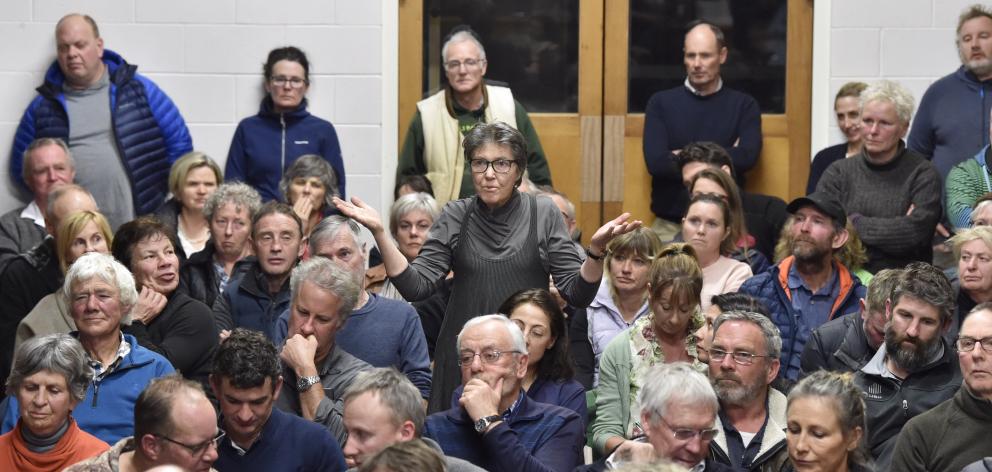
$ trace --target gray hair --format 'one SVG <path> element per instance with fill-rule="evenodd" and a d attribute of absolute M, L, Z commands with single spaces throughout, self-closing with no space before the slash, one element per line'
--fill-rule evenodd
<path fill-rule="evenodd" d="M 681 362 L 666 364 L 660 364 L 651 368 L 645 376 L 645 381 L 638 396 L 638 400 L 642 407 L 642 412 L 648 413 L 653 420 L 665 417 L 669 406 L 674 402 L 692 405 L 694 408 L 709 407 L 715 416 L 719 408 L 717 396 L 707 377 L 701 373 L 692 369 L 687 363 Z"/>
<path fill-rule="evenodd" d="M 364 393 L 375 393 L 380 403 L 391 411 L 390 417 L 393 425 L 398 426 L 408 420 L 414 424 L 416 436 L 420 436 L 425 418 L 425 413 L 422 402 L 422 397 L 416 386 L 394 367 L 372 369 L 361 372 L 347 388 L 342 397 L 344 404 Z"/>
<path fill-rule="evenodd" d="M 248 214 L 248 219 L 250 222 L 262 205 L 261 198 L 258 192 L 252 187 L 246 184 L 239 182 L 233 182 L 220 185 L 215 192 L 210 195 L 204 204 L 203 212 L 208 221 L 212 221 L 215 212 L 226 204 L 231 204 L 238 208 L 243 208 L 247 210 Z"/>
<path fill-rule="evenodd" d="M 334 169 L 322 156 L 314 154 L 306 154 L 294 161 L 285 171 L 280 181 L 279 188 L 284 198 L 288 202 L 290 184 L 297 178 L 317 177 L 325 188 L 323 208 L 333 208 L 333 197 L 338 196 L 338 177 Z"/>
<path fill-rule="evenodd" d="M 470 162 L 474 157 L 475 152 L 484 145 L 490 144 L 509 147 L 512 157 L 518 167 L 518 175 L 515 185 L 519 186 L 526 170 L 528 153 L 526 140 L 520 132 L 511 126 L 503 122 L 495 122 L 491 123 L 479 123 L 466 134 L 463 142 L 465 162 Z"/>
<path fill-rule="evenodd" d="M 13 363 L 6 385 L 7 394 L 14 397 L 26 378 L 42 370 L 46 370 L 64 376 L 70 395 L 77 401 L 83 401 L 91 378 L 91 369 L 88 364 L 86 353 L 79 341 L 67 334 L 59 333 L 30 338 L 19 345 L 15 351 Z"/>
<path fill-rule="evenodd" d="M 114 287 L 119 291 L 120 303 L 127 309 L 121 320 L 121 326 L 129 325 L 131 321 L 131 310 L 137 302 L 138 296 L 133 275 L 126 267 L 109 255 L 96 252 L 92 252 L 83 255 L 71 265 L 65 277 L 61 293 L 67 305 L 71 305 L 73 286 L 96 277 Z"/>
<path fill-rule="evenodd" d="M 969 220 L 973 226 L 978 216 L 984 208 L 992 204 L 992 199 L 988 200 L 983 200 L 977 203 L 972 210 L 969 215 Z"/>
<path fill-rule="evenodd" d="M 950 240 L 952 244 L 954 256 L 956 260 L 960 260 L 962 246 L 970 241 L 980 240 L 992 251 L 992 226 L 977 226 L 971 228 L 963 229 L 953 236 Z"/>
<path fill-rule="evenodd" d="M 46 146 L 54 145 L 60 147 L 66 156 L 69 167 L 75 169 L 75 162 L 68 146 L 62 138 L 52 137 L 42 137 L 32 141 L 22 155 L 22 177 L 25 182 L 28 181 L 33 171 L 33 162 L 31 158 L 33 151 Z"/>
<path fill-rule="evenodd" d="M 361 228 L 355 221 L 347 217 L 340 215 L 330 215 L 321 220 L 313 229 L 309 237 L 309 247 L 311 255 L 316 255 L 319 246 L 333 239 L 343 227 L 347 228 L 351 234 L 363 257 L 366 257 L 365 252 L 364 242 L 361 237 Z"/>
<path fill-rule="evenodd" d="M 940 315 L 940 321 L 944 323 L 950 321 L 957 308 L 955 293 L 947 277 L 942 271 L 927 263 L 921 262 L 913 262 L 906 266 L 900 275 L 890 296 L 891 306 L 895 307 L 903 296 L 907 295 L 936 308 Z"/>
<path fill-rule="evenodd" d="M 713 324 L 714 337 L 719 328 L 723 323 L 732 321 L 745 322 L 753 324 L 758 327 L 763 336 L 766 350 L 766 355 L 770 358 L 779 359 L 781 354 L 782 342 L 779 330 L 773 322 L 766 316 L 756 312 L 740 311 L 729 311 L 723 313 L 717 317 Z"/>
<path fill-rule="evenodd" d="M 528 350 L 526 344 L 523 334 L 517 324 L 510 320 L 509 317 L 501 314 L 491 314 L 487 315 L 482 315 L 472 318 L 465 323 L 462 329 L 458 334 L 456 340 L 456 350 L 461 351 L 461 342 L 463 334 L 470 328 L 490 322 L 497 322 L 505 327 L 510 335 L 514 350 L 521 354 L 527 354 Z"/>
<path fill-rule="evenodd" d="M 909 90 L 897 82 L 886 80 L 882 80 L 872 84 L 860 94 L 860 107 L 862 111 L 865 105 L 874 101 L 890 102 L 894 107 L 899 118 L 903 124 L 908 124 L 912 118 L 915 105 L 915 99 Z"/>
<path fill-rule="evenodd" d="M 359 298 L 361 288 L 353 275 L 339 265 L 324 257 L 313 257 L 293 269 L 290 282 L 291 300 L 296 300 L 303 281 L 312 283 L 320 289 L 332 294 L 342 300 L 338 315 L 343 322 L 351 314 Z"/>
<path fill-rule="evenodd" d="M 450 36 L 447 41 L 443 44 L 441 53 L 443 62 L 447 62 L 447 53 L 449 45 L 457 43 L 469 41 L 475 44 L 479 51 L 479 59 L 485 61 L 486 57 L 485 49 L 481 43 L 471 32 L 464 30 L 455 33 Z"/>
<path fill-rule="evenodd" d="M 432 222 L 437 219 L 439 212 L 436 200 L 429 194 L 421 192 L 417 192 L 404 195 L 395 201 L 391 207 L 390 212 L 390 225 L 391 233 L 395 236 L 398 230 L 399 220 L 408 213 L 415 211 L 422 211 L 428 214 L 431 218 Z"/>
<path fill-rule="evenodd" d="M 861 428 L 862 436 L 857 448 L 848 455 L 848 463 L 850 470 L 870 470 L 871 459 L 866 448 L 866 440 L 868 432 L 866 420 L 865 405 L 861 391 L 854 382 L 852 373 L 842 373 L 819 370 L 798 382 L 788 395 L 787 403 L 790 408 L 794 401 L 802 398 L 815 397 L 825 400 L 831 405 L 845 436 L 857 428 Z"/>

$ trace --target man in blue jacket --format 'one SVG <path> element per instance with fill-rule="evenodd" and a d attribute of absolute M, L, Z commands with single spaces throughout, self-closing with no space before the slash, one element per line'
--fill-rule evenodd
<path fill-rule="evenodd" d="M 68 14 L 56 26 L 57 61 L 48 70 L 36 96 L 25 110 L 15 136 L 10 159 L 10 173 L 22 188 L 27 188 L 22 179 L 23 152 L 34 139 L 42 137 L 57 137 L 68 143 L 76 164 L 76 181 L 91 192 L 114 229 L 138 215 L 152 212 L 166 199 L 168 174 L 172 163 L 183 154 L 192 150 L 192 143 L 185 123 L 172 101 L 150 80 L 136 73 L 137 66 L 129 64 L 115 52 L 104 49 L 96 22 L 88 15 Z"/>
<path fill-rule="evenodd" d="M 474 318 L 466 323 L 457 338 L 457 348 L 465 390 L 459 400 L 460 406 L 430 415 L 425 422 L 423 436 L 440 444 L 445 455 L 460 458 L 491 471 L 533 472 L 574 470 L 582 461 L 582 448 L 585 442 L 582 420 L 572 410 L 528 399 L 521 386 L 527 369 L 527 348 L 521 331 L 514 322 L 502 315 L 487 315 Z"/>
<path fill-rule="evenodd" d="M 815 192 L 808 196 L 795 199 L 786 208 L 794 216 L 789 235 L 792 240 L 792 254 L 766 271 L 750 278 L 740 287 L 740 292 L 759 298 L 771 311 L 772 319 L 780 331 L 783 343 L 782 348 L 780 377 L 795 381 L 799 376 L 801 355 L 812 331 L 827 321 L 859 310 L 859 300 L 865 296 L 865 288 L 857 277 L 834 257 L 834 252 L 842 248 L 849 238 L 845 227 L 847 216 L 841 204 L 829 195 L 821 192 Z"/>

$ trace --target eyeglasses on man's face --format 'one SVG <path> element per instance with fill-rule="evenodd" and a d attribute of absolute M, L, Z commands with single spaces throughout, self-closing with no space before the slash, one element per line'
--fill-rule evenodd
<path fill-rule="evenodd" d="M 467 59 L 463 61 L 457 61 L 457 60 L 445 62 L 444 65 L 445 69 L 449 71 L 455 71 L 459 70 L 463 65 L 469 70 L 474 70 L 480 67 L 483 63 L 487 62 L 483 59 Z"/>
<path fill-rule="evenodd" d="M 711 347 L 709 351 L 711 362 L 721 363 L 728 354 L 730 355 L 735 363 L 741 365 L 749 365 L 753 364 L 755 358 L 759 358 L 772 357 L 765 355 L 758 355 L 743 351 L 729 352 L 716 348 Z"/>
<path fill-rule="evenodd" d="M 505 159 L 498 159 L 491 161 L 484 159 L 472 159 L 470 162 L 470 167 L 473 173 L 485 173 L 490 166 L 496 173 L 505 174 L 509 172 L 516 161 Z"/>
<path fill-rule="evenodd" d="M 201 443 L 192 445 L 186 444 L 175 440 L 165 435 L 158 434 L 154 434 L 154 436 L 180 446 L 188 450 L 195 457 L 201 456 L 212 446 L 217 447 L 225 435 L 225 431 L 219 428 L 216 436 Z"/>
<path fill-rule="evenodd" d="M 958 338 L 955 343 L 958 352 L 972 352 L 976 345 L 981 345 L 982 350 L 986 352 L 992 353 L 992 337 L 988 337 L 980 339 L 976 339 L 971 337 L 964 336 Z"/>
<path fill-rule="evenodd" d="M 698 436 L 699 436 L 702 441 L 711 441 L 717 435 L 718 430 L 714 428 L 710 428 L 697 430 L 686 428 L 676 428 L 659 416 L 657 419 L 673 432 L 673 437 L 679 441 L 688 441 Z"/>
<path fill-rule="evenodd" d="M 498 362 L 503 354 L 518 354 L 518 351 L 503 351 L 492 349 L 488 349 L 478 353 L 468 350 L 464 350 L 459 353 L 458 362 L 459 366 L 471 365 L 477 355 L 484 364 L 494 364 Z"/>

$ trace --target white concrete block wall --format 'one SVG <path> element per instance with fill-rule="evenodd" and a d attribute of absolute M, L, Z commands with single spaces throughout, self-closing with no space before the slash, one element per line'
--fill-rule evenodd
<path fill-rule="evenodd" d="M 841 142 L 844 138 L 837 128 L 833 112 L 833 99 L 837 91 L 844 83 L 854 80 L 870 82 L 882 79 L 896 80 L 906 86 L 913 94 L 918 104 L 928 86 L 937 79 L 955 70 L 960 64 L 954 41 L 958 17 L 962 10 L 979 0 L 817 0 L 814 4 L 815 29 L 814 36 L 814 70 L 812 118 L 813 125 L 811 150 L 813 154 L 824 147 Z"/>
<path fill-rule="evenodd" d="M 311 62 L 310 112 L 335 124 L 343 151 L 350 195 L 357 195 L 379 209 L 390 203 L 396 158 L 396 52 L 397 8 L 391 0 L 292 0 L 274 8 L 270 0 L 22 0 L 0 1 L 0 43 L 8 45 L 0 49 L 0 168 L 0 213 L 21 205 L 9 175 L 9 150 L 17 123 L 54 57 L 54 23 L 68 12 L 90 13 L 98 22 L 106 47 L 119 53 L 160 86 L 177 104 L 189 127 L 196 149 L 205 151 L 223 166 L 235 127 L 241 119 L 256 113 L 263 94 L 261 68 L 269 49 L 289 44 L 303 48 Z"/>

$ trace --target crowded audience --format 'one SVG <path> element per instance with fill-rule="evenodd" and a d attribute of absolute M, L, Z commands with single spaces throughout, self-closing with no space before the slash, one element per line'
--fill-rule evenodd
<path fill-rule="evenodd" d="M 93 472 L 322 470 L 333 471 L 575 472 L 621 470 L 885 472 L 986 470 L 992 459 L 992 289 L 991 107 L 982 99 L 992 77 L 992 6 L 965 7 L 954 31 L 961 67 L 928 87 L 918 106 L 905 82 L 840 83 L 832 104 L 843 141 L 818 152 L 808 168 L 788 169 L 789 202 L 745 187 L 747 172 L 757 166 L 765 180 L 759 100 L 724 84 L 723 68 L 743 37 L 703 18 L 688 24 L 681 39 L 686 81 L 650 96 L 643 122 L 644 161 L 622 167 L 650 179 L 652 222 L 635 219 L 629 202 L 587 192 L 573 204 L 552 182 L 552 168 L 530 115 L 507 84 L 490 80 L 484 43 L 469 25 L 452 28 L 431 63 L 446 81 L 419 101 L 398 151 L 392 198 L 353 173 L 353 193 L 382 195 L 373 205 L 345 192 L 345 159 L 369 159 L 341 146 L 334 125 L 309 113 L 311 80 L 325 77 L 327 63 L 313 69 L 305 51 L 289 44 L 271 49 L 263 65 L 260 111 L 237 124 L 224 163 L 196 150 L 181 111 L 163 89 L 105 44 L 95 18 L 71 12 L 54 23 L 55 58 L 13 132 L 9 173 L 11 186 L 24 198 L 0 216 L 0 372 L 6 396 L 0 399 L 0 470 Z M 348 107 L 335 109 L 334 120 L 352 125 Z"/>

